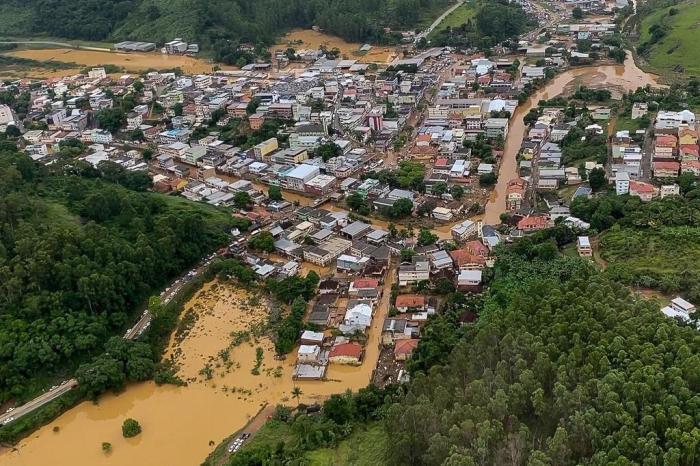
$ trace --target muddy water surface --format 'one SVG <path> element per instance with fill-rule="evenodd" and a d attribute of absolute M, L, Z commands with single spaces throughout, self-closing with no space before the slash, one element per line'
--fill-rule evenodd
<path fill-rule="evenodd" d="M 155 465 L 182 466 L 200 464 L 212 449 L 227 436 L 240 429 L 266 404 L 295 403 L 290 394 L 295 385 L 302 389 L 301 402 L 321 401 L 331 394 L 362 388 L 368 384 L 378 357 L 381 325 L 388 309 L 391 280 L 387 280 L 385 297 L 379 307 L 369 334 L 364 363 L 358 367 L 335 365 L 328 366 L 327 381 L 294 382 L 291 377 L 295 359 L 294 354 L 283 361 L 275 360 L 272 342 L 266 337 L 255 337 L 255 328 L 267 317 L 268 305 L 263 298 L 225 284 L 210 283 L 187 304 L 185 312 L 198 316 L 188 332 L 175 332 L 165 356 L 174 360 L 179 367 L 178 376 L 189 381 L 186 387 L 158 386 L 151 382 L 132 385 L 119 395 L 104 395 L 98 403 L 84 402 L 22 441 L 11 451 L 7 450 L 0 454 L 0 464 L 10 466 L 41 466 L 50 464 L 78 466 L 107 465 Z M 124 439 L 121 434 L 121 423 L 129 416 L 139 421 L 143 429 L 142 434 L 132 439 Z M 234 346 L 232 333 L 248 331 L 251 338 Z M 264 353 L 258 376 L 251 372 L 255 365 L 257 348 L 262 348 Z M 102 442 L 112 443 L 112 453 L 104 454 L 101 449 Z M 210 380 L 199 372 L 207 365 L 213 370 Z M 228 363 L 218 354 L 227 347 L 229 351 Z"/>

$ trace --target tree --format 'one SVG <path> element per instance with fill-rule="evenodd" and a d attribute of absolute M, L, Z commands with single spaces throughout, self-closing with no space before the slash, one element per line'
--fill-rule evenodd
<path fill-rule="evenodd" d="M 17 138 L 21 136 L 21 132 L 17 126 L 13 125 L 7 125 L 6 129 L 5 134 L 8 138 Z"/>
<path fill-rule="evenodd" d="M 605 176 L 605 171 L 601 168 L 595 168 L 590 171 L 588 176 L 588 180 L 591 188 L 593 191 L 597 191 L 604 187 L 607 184 Z"/>
<path fill-rule="evenodd" d="M 446 183 L 443 182 L 439 182 L 432 186 L 431 191 L 432 194 L 439 197 L 441 196 L 448 191 L 448 187 Z"/>
<path fill-rule="evenodd" d="M 297 405 L 299 405 L 299 399 L 303 392 L 302 391 L 298 386 L 295 386 L 292 391 L 291 393 L 293 398 L 295 398 L 297 401 Z"/>
<path fill-rule="evenodd" d="M 410 199 L 402 198 L 395 201 L 394 202 L 389 210 L 389 215 L 393 218 L 400 218 L 408 216 L 412 213 L 413 209 L 413 203 Z"/>
<path fill-rule="evenodd" d="M 417 244 L 420 246 L 430 245 L 435 243 L 438 239 L 438 236 L 434 234 L 428 229 L 422 228 L 418 235 Z"/>
<path fill-rule="evenodd" d="M 317 157 L 321 157 L 324 162 L 325 162 L 332 158 L 342 155 L 342 150 L 336 143 L 332 142 L 328 142 L 321 145 L 316 149 L 315 154 Z"/>
<path fill-rule="evenodd" d="M 132 130 L 129 134 L 131 140 L 134 141 L 143 141 L 145 140 L 145 136 L 143 132 L 140 128 L 139 128 Z"/>
<path fill-rule="evenodd" d="M 142 430 L 140 424 L 135 420 L 131 418 L 127 418 L 123 423 L 122 427 L 122 431 L 123 437 L 127 438 L 131 438 L 136 436 L 140 434 Z"/>
<path fill-rule="evenodd" d="M 96 116 L 99 127 L 113 133 L 117 132 L 126 122 L 126 113 L 120 108 L 108 108 L 99 111 Z"/>
<path fill-rule="evenodd" d="M 495 184 L 497 180 L 497 175 L 494 173 L 483 173 L 485 174 L 481 174 L 479 178 L 479 182 L 480 186 L 491 186 Z"/>
<path fill-rule="evenodd" d="M 256 113 L 257 109 L 261 102 L 261 99 L 258 97 L 253 97 L 246 107 L 246 111 L 247 115 L 252 115 Z"/>
<path fill-rule="evenodd" d="M 179 103 L 174 104 L 173 109 L 175 116 L 182 116 L 184 111 L 183 104 L 178 102 Z"/>
<path fill-rule="evenodd" d="M 583 18 L 584 17 L 584 13 L 582 9 L 581 8 L 577 6 L 572 9 L 572 18 L 579 20 Z"/>
<path fill-rule="evenodd" d="M 248 245 L 251 249 L 260 251 L 271 252 L 275 251 L 274 242 L 274 238 L 269 231 L 263 231 L 251 237 L 248 242 Z"/>
<path fill-rule="evenodd" d="M 132 85 L 134 89 L 137 93 L 141 93 L 143 91 L 144 87 L 143 81 L 137 80 L 135 81 L 134 81 Z"/>
<path fill-rule="evenodd" d="M 450 193 L 454 199 L 458 200 L 462 198 L 464 194 L 464 189 L 462 186 L 458 185 L 453 185 L 450 189 Z"/>
<path fill-rule="evenodd" d="M 105 453 L 109 453 L 112 451 L 112 447 L 111 443 L 107 442 L 102 442 L 101 447 L 102 451 Z"/>
<path fill-rule="evenodd" d="M 405 248 L 400 251 L 400 259 L 402 263 L 410 263 L 414 254 L 414 250 L 411 248 Z"/>
<path fill-rule="evenodd" d="M 281 190 L 278 186 L 270 186 L 268 190 L 268 199 L 272 201 L 279 201 L 283 200 L 283 198 Z"/>
<path fill-rule="evenodd" d="M 251 198 L 250 194 L 244 191 L 239 191 L 234 195 L 233 202 L 234 206 L 238 208 L 247 210 L 251 208 L 253 204 L 252 198 Z"/>
<path fill-rule="evenodd" d="M 148 147 L 144 149 L 142 153 L 143 159 L 146 161 L 150 161 L 152 158 L 154 154 L 154 150 L 152 148 Z"/>

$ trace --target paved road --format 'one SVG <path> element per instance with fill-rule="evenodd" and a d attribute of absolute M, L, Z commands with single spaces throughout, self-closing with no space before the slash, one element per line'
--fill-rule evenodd
<path fill-rule="evenodd" d="M 0 424 L 5 425 L 25 415 L 54 400 L 65 393 L 76 387 L 78 383 L 76 379 L 71 379 L 64 382 L 60 385 L 39 396 L 27 403 L 19 407 L 15 408 L 11 411 L 4 414 L 0 415 Z"/>
<path fill-rule="evenodd" d="M 447 10 L 440 16 L 426 29 L 416 36 L 415 41 L 418 42 L 421 38 L 425 38 L 448 16 L 466 1 L 464 0 L 460 0 L 452 6 Z"/>
<path fill-rule="evenodd" d="M 32 45 L 32 44 L 41 45 L 47 45 L 60 47 L 65 48 L 71 48 L 88 50 L 99 51 L 113 51 L 109 48 L 104 48 L 88 46 L 84 46 L 62 42 L 48 41 L 0 41 L 0 45 L 5 44 Z"/>

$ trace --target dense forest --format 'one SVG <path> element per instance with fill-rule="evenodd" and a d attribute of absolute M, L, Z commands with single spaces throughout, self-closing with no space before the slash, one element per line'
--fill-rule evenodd
<path fill-rule="evenodd" d="M 388 436 L 387 459 L 391 464 L 438 465 L 512 464 L 517 465 L 632 464 L 696 465 L 696 450 L 700 440 L 698 394 L 700 387 L 700 340 L 695 329 L 680 326 L 662 316 L 654 302 L 634 299 L 626 289 L 578 259 L 558 256 L 532 258 L 534 243 L 524 244 L 500 253 L 494 279 L 495 286 L 477 325 L 462 330 L 464 334 L 445 362 L 426 371 L 415 371 L 408 395 L 390 407 L 384 421 Z"/>
<path fill-rule="evenodd" d="M 101 351 L 110 336 L 120 335 L 148 296 L 226 241 L 230 215 L 207 206 L 142 191 L 147 186 L 141 174 L 129 174 L 112 166 L 100 166 L 98 170 L 75 161 L 57 165 L 50 170 L 37 165 L 6 141 L 0 143 L 0 402 L 13 398 L 24 399 L 40 390 L 53 377 L 66 374 Z"/>
<path fill-rule="evenodd" d="M 163 42 L 178 37 L 221 48 L 225 44 L 251 43 L 269 45 L 284 32 L 294 27 L 307 28 L 316 25 L 329 32 L 350 41 L 388 42 L 396 39 L 385 33 L 384 28 L 414 28 L 423 17 L 437 16 L 448 4 L 448 0 L 176 0 L 31 0 L 27 2 L 7 0 L 7 13 L 19 16 L 30 10 L 29 19 L 13 22 L 0 22 L 0 34 L 45 34 L 50 36 L 89 40 L 127 39 Z M 13 28 L 30 29 L 22 31 Z"/>
<path fill-rule="evenodd" d="M 450 27 L 437 31 L 430 39 L 430 45 L 464 47 L 471 47 L 487 49 L 499 43 L 509 41 L 508 46 L 517 47 L 517 39 L 526 29 L 535 25 L 520 5 L 514 2 L 509 2 L 505 0 L 481 0 L 477 2 L 475 15 L 464 23 L 456 27 Z"/>

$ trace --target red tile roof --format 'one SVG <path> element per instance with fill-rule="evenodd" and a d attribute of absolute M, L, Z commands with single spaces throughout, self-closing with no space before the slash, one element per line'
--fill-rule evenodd
<path fill-rule="evenodd" d="M 405 339 L 403 340 L 397 340 L 394 347 L 394 355 L 410 355 L 415 350 L 418 345 L 419 341 L 418 339 Z"/>
<path fill-rule="evenodd" d="M 379 279 L 361 278 L 357 278 L 359 279 L 354 280 L 352 284 L 353 288 L 358 289 L 374 288 L 378 288 L 379 284 Z"/>
<path fill-rule="evenodd" d="M 654 170 L 678 170 L 680 166 L 679 162 L 671 161 L 658 161 L 653 163 L 654 167 Z"/>
<path fill-rule="evenodd" d="M 359 343 L 355 342 L 351 342 L 347 343 L 343 343 L 332 347 L 329 354 L 329 358 L 338 357 L 353 357 L 359 359 L 362 353 L 362 347 Z"/>
<path fill-rule="evenodd" d="M 464 249 L 454 250 L 449 253 L 456 265 L 459 267 L 469 264 L 485 265 L 486 261 L 484 257 L 481 256 Z"/>
<path fill-rule="evenodd" d="M 656 190 L 655 186 L 647 183 L 635 181 L 630 181 L 629 188 L 630 192 L 641 193 L 654 193 Z"/>
<path fill-rule="evenodd" d="M 464 244 L 464 249 L 474 254 L 486 257 L 489 255 L 489 251 L 488 247 L 481 242 L 477 240 L 473 240 L 468 242 Z"/>
<path fill-rule="evenodd" d="M 424 307 L 426 300 L 425 296 L 412 294 L 407 294 L 403 295 L 396 296 L 395 306 L 398 308 L 409 307 L 407 308 Z"/>
<path fill-rule="evenodd" d="M 548 223 L 548 218 L 541 216 L 526 216 L 519 221 L 517 225 L 518 229 L 522 230 L 543 229 L 547 227 Z"/>

